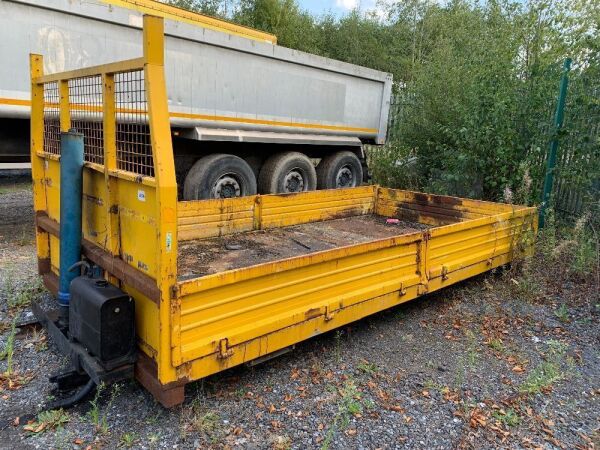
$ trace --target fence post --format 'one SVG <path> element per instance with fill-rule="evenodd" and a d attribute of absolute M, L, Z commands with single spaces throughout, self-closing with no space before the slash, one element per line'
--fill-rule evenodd
<path fill-rule="evenodd" d="M 566 58 L 564 62 L 557 105 L 554 122 L 554 130 L 552 139 L 550 143 L 547 161 L 545 177 L 541 204 L 539 214 L 539 227 L 542 228 L 545 222 L 545 215 L 552 191 L 557 152 L 559 144 L 559 132 L 563 125 L 564 113 L 564 109 L 568 85 L 568 76 L 571 66 L 572 58 Z"/>

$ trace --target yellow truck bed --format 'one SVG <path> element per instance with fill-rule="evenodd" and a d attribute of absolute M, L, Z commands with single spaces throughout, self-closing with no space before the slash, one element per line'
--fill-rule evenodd
<path fill-rule="evenodd" d="M 83 197 L 83 255 L 104 269 L 105 277 L 135 298 L 139 353 L 135 376 L 165 407 L 183 402 L 184 384 L 275 352 L 301 341 L 510 262 L 531 252 L 536 224 L 535 208 L 502 204 L 369 186 L 348 189 L 184 202 L 178 201 L 162 61 L 161 20 L 146 16 L 144 57 L 65 73 L 44 75 L 42 56 L 32 54 L 32 130 L 31 153 L 39 271 L 49 289 L 56 292 L 59 261 L 60 133 L 75 125 L 86 137 Z M 86 122 L 72 120 L 71 113 L 83 108 L 94 112 L 98 120 Z M 87 105 L 85 90 L 90 84 L 98 87 L 102 102 Z M 125 101 L 141 91 L 145 97 L 133 107 Z M 388 217 L 401 220 L 400 224 L 387 224 Z"/>

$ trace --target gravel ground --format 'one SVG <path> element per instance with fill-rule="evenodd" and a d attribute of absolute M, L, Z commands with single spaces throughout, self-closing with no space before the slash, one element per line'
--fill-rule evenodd
<path fill-rule="evenodd" d="M 293 352 L 253 368 L 239 367 L 187 386 L 185 404 L 169 411 L 162 408 L 134 381 L 104 388 L 92 404 L 89 400 L 66 412 L 35 417 L 36 409 L 55 394 L 46 378 L 65 364 L 41 329 L 30 326 L 16 331 L 11 375 L 7 375 L 8 357 L 0 360 L 0 448 L 169 448 L 298 448 L 363 449 L 386 448 L 428 449 L 489 448 L 600 449 L 600 375 L 598 289 L 595 274 L 580 278 L 568 275 L 564 265 L 536 265 L 525 273 L 514 271 L 482 276 L 417 301 L 397 307 L 338 330 L 297 345 Z M 24 180 L 2 180 L 0 190 L 0 352 L 6 348 L 13 317 L 27 318 L 29 299 L 41 297 L 50 300 L 36 282 L 30 188 Z M 16 423 L 15 416 L 32 413 Z"/>

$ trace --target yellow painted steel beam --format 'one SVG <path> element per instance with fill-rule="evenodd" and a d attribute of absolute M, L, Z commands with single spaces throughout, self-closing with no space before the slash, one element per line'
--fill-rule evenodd
<path fill-rule="evenodd" d="M 277 40 L 276 36 L 268 33 L 202 14 L 190 11 L 160 2 L 151 0 L 100 0 L 107 4 L 117 6 L 160 17 L 226 33 L 254 40 L 276 44 Z"/>
<path fill-rule="evenodd" d="M 30 54 L 31 101 L 30 140 L 30 155 L 32 171 L 34 212 L 43 212 L 47 211 L 45 163 L 45 159 L 39 157 L 39 154 L 43 152 L 44 128 L 44 86 L 32 81 L 43 75 L 43 59 L 42 55 L 34 54 Z M 44 264 L 50 265 L 50 237 L 47 233 L 36 227 L 36 240 L 38 263 L 38 271 L 42 274 Z"/>
<path fill-rule="evenodd" d="M 157 270 L 157 283 L 161 293 L 159 308 L 160 334 L 157 365 L 162 383 L 176 380 L 177 376 L 172 363 L 172 346 L 178 346 L 179 342 L 172 342 L 172 329 L 177 327 L 176 318 L 172 313 L 172 293 L 177 284 L 177 251 L 178 241 L 177 218 L 177 186 L 169 120 L 168 104 L 164 74 L 164 24 L 162 18 L 145 15 L 143 43 L 145 64 L 144 69 L 144 78 L 150 129 L 150 134 L 156 184 L 156 213 L 157 233 L 155 241 L 155 249 Z M 138 245 L 147 245 L 141 240 Z"/>
<path fill-rule="evenodd" d="M 63 72 L 45 75 L 40 75 L 33 79 L 33 83 L 46 83 L 56 81 L 106 74 L 111 74 L 120 73 L 137 70 L 140 70 L 144 67 L 145 59 L 142 57 L 117 62 L 94 66 Z"/>

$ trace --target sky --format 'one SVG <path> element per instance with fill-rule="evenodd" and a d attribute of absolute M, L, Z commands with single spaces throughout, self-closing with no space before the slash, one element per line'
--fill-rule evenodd
<path fill-rule="evenodd" d="M 316 15 L 319 15 L 330 11 L 338 16 L 356 7 L 360 7 L 362 11 L 375 9 L 376 4 L 376 0 L 297 0 L 301 7 Z"/>

